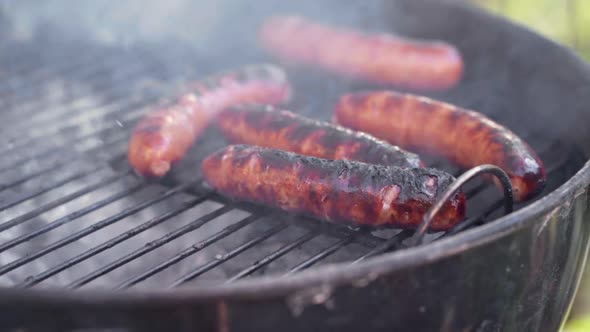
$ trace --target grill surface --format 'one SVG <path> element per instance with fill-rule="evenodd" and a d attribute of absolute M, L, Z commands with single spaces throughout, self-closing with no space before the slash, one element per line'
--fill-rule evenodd
<path fill-rule="evenodd" d="M 353 264 L 372 256 L 404 247 L 404 240 L 413 235 L 411 231 L 355 229 L 327 224 L 251 205 L 228 201 L 203 186 L 198 165 L 206 153 L 224 145 L 223 140 L 214 129 L 164 181 L 148 183 L 132 174 L 126 162 L 126 145 L 130 131 L 140 116 L 167 97 L 175 97 L 183 83 L 231 65 L 215 63 L 215 59 L 200 58 L 190 52 L 172 55 L 175 61 L 140 47 L 121 49 L 68 43 L 61 45 L 15 44 L 5 45 L 0 62 L 1 145 L 0 176 L 0 285 L 23 287 L 61 287 L 102 286 L 111 288 L 138 287 L 172 287 L 187 283 L 227 283 L 243 278 L 270 273 L 283 277 L 320 264 L 347 261 Z M 575 157 L 581 155 L 556 142 L 517 130 L 540 154 L 548 169 L 548 185 L 542 196 L 567 180 L 583 162 Z M 449 232 L 427 235 L 428 242 L 491 221 L 502 214 L 502 198 L 495 188 L 474 180 L 465 188 L 469 197 L 468 220 Z M 306 88 L 291 109 L 316 118 L 328 119 L 331 103 L 343 86 L 315 86 L 312 79 L 293 76 L 294 80 Z M 441 160 L 429 160 L 431 165 L 461 174 Z M 47 51 L 40 57 L 38 50 L 43 48 Z"/>

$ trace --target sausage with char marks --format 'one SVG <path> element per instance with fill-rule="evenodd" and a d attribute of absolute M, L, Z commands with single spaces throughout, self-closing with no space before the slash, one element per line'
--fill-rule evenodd
<path fill-rule="evenodd" d="M 334 118 L 336 122 L 346 127 L 366 132 L 391 143 L 412 151 L 418 151 L 446 157 L 461 167 L 469 168 L 484 164 L 493 164 L 503 169 L 511 178 L 515 201 L 522 201 L 532 198 L 543 190 L 546 180 L 546 172 L 542 161 L 530 146 L 511 131 L 479 113 L 427 98 L 390 91 L 375 91 L 352 93 L 342 96 L 335 108 Z"/>
<path fill-rule="evenodd" d="M 336 159 L 355 160 L 368 163 L 411 168 L 423 166 L 418 156 L 364 133 L 357 132 L 346 128 L 329 123 L 310 119 L 291 112 L 263 106 L 231 107 L 220 113 L 216 120 L 217 125 L 226 138 L 232 143 L 253 145 L 284 150 L 304 155 L 313 156 L 326 159 Z"/>
<path fill-rule="evenodd" d="M 330 160 L 296 154 L 279 150 L 245 145 L 231 145 L 208 156 L 202 163 L 202 172 L 207 183 L 220 193 L 231 198 L 252 202 L 307 215 L 331 222 L 358 226 L 365 225 L 378 227 L 415 228 L 420 224 L 424 215 L 438 199 L 454 179 L 451 175 L 437 169 L 419 168 L 408 169 L 390 166 L 374 165 L 355 161 L 341 160 Z M 430 231 L 438 231 L 447 230 L 462 220 L 465 214 L 465 195 L 459 191 L 443 207 L 433 221 Z"/>

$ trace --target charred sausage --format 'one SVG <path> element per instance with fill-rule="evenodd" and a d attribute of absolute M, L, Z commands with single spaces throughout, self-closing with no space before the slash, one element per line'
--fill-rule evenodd
<path fill-rule="evenodd" d="M 511 131 L 479 113 L 427 98 L 390 91 L 374 91 L 353 93 L 342 96 L 335 108 L 334 118 L 337 123 L 350 128 L 363 131 L 412 151 L 418 151 L 446 157 L 461 167 L 468 168 L 483 164 L 492 164 L 501 168 L 510 176 L 516 201 L 523 201 L 533 197 L 543 190 L 546 180 L 546 174 L 542 160 L 529 145 Z"/>
<path fill-rule="evenodd" d="M 226 138 L 232 143 L 238 143 L 280 149 L 304 155 L 313 156 L 326 159 L 336 159 L 355 160 L 368 163 L 413 168 L 423 166 L 418 156 L 364 133 L 357 132 L 346 128 L 329 123 L 310 119 L 285 110 L 279 110 L 269 106 L 231 107 L 220 113 L 216 120 L 217 125 Z"/>
<path fill-rule="evenodd" d="M 167 173 L 173 163 L 179 161 L 211 122 L 217 113 L 230 106 L 249 103 L 276 104 L 287 102 L 292 92 L 282 69 L 272 65 L 253 65 L 234 71 L 219 74 L 197 83 L 194 87 L 194 93 L 184 95 L 174 104 L 166 108 L 149 113 L 138 123 L 133 132 L 128 148 L 128 158 L 129 162 L 136 172 L 144 176 L 151 176 L 160 177 Z"/>
<path fill-rule="evenodd" d="M 346 160 L 330 160 L 296 154 L 274 149 L 242 145 L 231 145 L 208 156 L 202 163 L 203 178 L 218 192 L 231 198 L 265 205 L 307 215 L 330 222 L 353 225 L 383 226 L 401 228 L 415 228 L 420 224 L 424 215 L 454 179 L 451 175 L 437 169 L 417 168 L 412 169 L 370 164 Z M 459 191 L 443 208 L 433 221 L 430 231 L 440 231 L 449 229 L 463 219 L 465 212 L 465 195 Z"/>
<path fill-rule="evenodd" d="M 260 28 L 259 39 L 262 46 L 270 53 L 286 62 L 314 66 L 347 77 L 362 79 L 371 82 L 415 89 L 443 90 L 456 86 L 463 74 L 463 61 L 458 49 L 446 43 L 437 41 L 414 40 L 389 34 L 370 34 L 339 27 L 325 25 L 296 16 L 290 16 L 275 16 L 268 19 Z"/>

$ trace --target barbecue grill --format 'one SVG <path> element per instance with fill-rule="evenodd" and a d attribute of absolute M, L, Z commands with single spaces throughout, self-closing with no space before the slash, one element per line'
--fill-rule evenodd
<path fill-rule="evenodd" d="M 457 1 L 398 0 L 382 1 L 269 2 L 222 1 L 206 33 L 196 35 L 194 44 L 184 35 L 172 34 L 153 39 L 135 36 L 132 42 L 106 41 L 94 26 L 70 30 L 65 13 L 34 19 L 30 26 L 18 28 L 23 8 L 30 9 L 30 3 L 5 7 L 0 57 L 1 151 L 0 184 L 0 324 L 3 330 L 56 331 L 92 329 L 185 331 L 340 330 L 485 331 L 554 331 L 562 325 L 577 287 L 588 249 L 589 211 L 588 121 L 590 102 L 590 69 L 570 51 L 505 20 Z M 393 31 L 407 36 L 443 39 L 458 46 L 465 58 L 467 71 L 463 82 L 451 91 L 426 95 L 480 111 L 517 132 L 539 153 L 548 170 L 547 188 L 535 200 L 515 205 L 513 213 L 505 214 L 503 193 L 477 176 L 462 186 L 469 198 L 467 220 L 445 233 L 426 234 L 421 245 L 415 245 L 414 231 L 376 230 L 338 226 L 220 197 L 203 183 L 198 165 L 206 154 L 226 144 L 213 127 L 169 176 L 159 181 L 140 179 L 129 169 L 125 154 L 130 131 L 143 114 L 179 95 L 190 82 L 217 71 L 248 63 L 273 61 L 253 44 L 257 25 L 270 13 L 286 11 L 375 31 Z M 287 67 L 296 94 L 289 110 L 328 121 L 333 103 L 342 92 L 371 86 L 339 79 L 327 74 Z M 463 173 L 444 160 L 430 159 L 427 163 L 459 176 Z M 202 28 L 180 20 L 188 35 Z M 73 12 L 85 10 L 74 5 Z"/>

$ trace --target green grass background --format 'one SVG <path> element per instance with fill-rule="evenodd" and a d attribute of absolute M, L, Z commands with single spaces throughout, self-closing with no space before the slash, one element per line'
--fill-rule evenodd
<path fill-rule="evenodd" d="M 530 28 L 561 43 L 571 47 L 584 57 L 588 61 L 590 61 L 590 0 L 472 0 L 484 7 L 508 17 L 515 21 L 526 25 Z"/>

